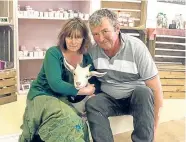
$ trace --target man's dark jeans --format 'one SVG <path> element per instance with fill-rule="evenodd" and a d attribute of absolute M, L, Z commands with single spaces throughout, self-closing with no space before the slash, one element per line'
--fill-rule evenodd
<path fill-rule="evenodd" d="M 133 120 L 134 130 L 132 133 L 131 137 L 133 142 L 152 142 L 154 138 L 154 100 L 153 93 L 151 89 L 145 86 L 137 86 L 130 97 L 121 99 L 115 99 L 107 94 L 101 93 L 91 98 L 87 101 L 86 106 L 87 116 L 92 136 L 94 142 L 114 142 L 114 141 L 108 118 L 108 117 L 112 116 L 127 115 L 131 115 L 133 116 Z"/>

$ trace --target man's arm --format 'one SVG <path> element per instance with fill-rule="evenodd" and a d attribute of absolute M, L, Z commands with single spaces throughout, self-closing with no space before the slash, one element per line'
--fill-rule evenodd
<path fill-rule="evenodd" d="M 155 129 L 156 132 L 156 128 L 157 130 L 160 114 L 161 109 L 163 106 L 163 95 L 162 88 L 159 76 L 158 75 L 153 78 L 153 79 L 145 81 L 146 85 L 153 90 L 154 98 L 154 107 L 155 121 L 154 125 Z"/>

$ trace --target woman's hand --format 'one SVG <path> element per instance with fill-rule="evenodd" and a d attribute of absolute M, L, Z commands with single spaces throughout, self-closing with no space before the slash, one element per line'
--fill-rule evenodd
<path fill-rule="evenodd" d="M 92 96 L 94 94 L 95 90 L 94 84 L 88 84 L 87 86 L 82 88 L 78 91 L 77 95 L 85 95 Z"/>

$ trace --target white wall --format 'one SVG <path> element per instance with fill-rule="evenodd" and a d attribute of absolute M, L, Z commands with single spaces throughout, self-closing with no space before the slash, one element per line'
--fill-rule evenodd
<path fill-rule="evenodd" d="M 147 18 L 146 27 L 149 28 L 155 28 L 156 26 L 156 22 L 157 8 L 157 0 L 150 0 L 148 1 L 147 14 Z"/>
<path fill-rule="evenodd" d="M 177 14 L 182 14 L 184 20 L 186 20 L 186 5 L 171 4 L 167 3 L 158 2 L 157 5 L 157 9 L 158 11 L 156 12 L 162 12 L 167 14 L 167 15 L 169 21 L 169 18 L 172 23 L 171 19 L 173 19 L 176 13 Z"/>
<path fill-rule="evenodd" d="M 91 14 L 95 11 L 101 8 L 101 4 L 100 0 L 89 0 L 91 1 L 90 14 Z"/>
<path fill-rule="evenodd" d="M 167 3 L 157 2 L 157 0 L 150 0 L 148 1 L 147 16 L 147 28 L 155 28 L 156 26 L 156 17 L 159 12 L 162 12 L 166 14 L 168 19 L 168 24 L 171 23 L 176 13 L 177 14 L 182 14 L 183 19 L 186 20 L 186 5 L 171 4 Z"/>

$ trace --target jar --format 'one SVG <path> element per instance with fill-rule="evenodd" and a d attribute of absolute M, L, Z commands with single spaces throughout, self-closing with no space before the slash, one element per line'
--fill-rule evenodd
<path fill-rule="evenodd" d="M 134 19 L 133 18 L 129 18 L 128 23 L 129 28 L 130 27 L 134 27 Z"/>

